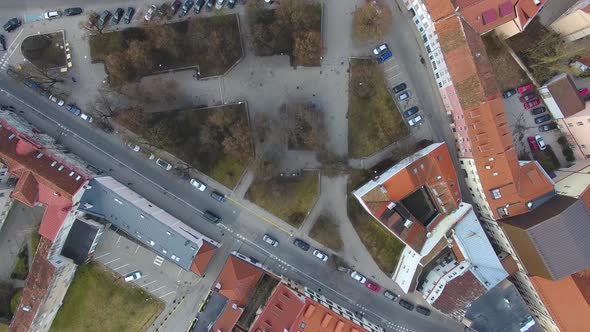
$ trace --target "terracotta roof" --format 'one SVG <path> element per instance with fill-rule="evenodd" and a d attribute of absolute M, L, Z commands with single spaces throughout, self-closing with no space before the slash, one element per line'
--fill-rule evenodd
<path fill-rule="evenodd" d="M 422 0 L 428 9 L 428 11 L 433 21 L 435 21 L 454 13 L 455 8 L 450 1 L 430 0 Z"/>
<path fill-rule="evenodd" d="M 463 274 L 448 282 L 440 295 L 432 305 L 439 310 L 444 313 L 459 321 L 463 318 L 470 304 L 482 295 L 486 293 L 486 289 L 470 271 L 468 271 Z"/>
<path fill-rule="evenodd" d="M 207 267 L 215 252 L 215 250 L 218 248 L 206 241 L 203 241 L 203 245 L 199 249 L 192 262 L 190 270 L 195 273 L 199 275 L 204 276 Z"/>
<path fill-rule="evenodd" d="M 266 305 L 264 307 L 254 323 L 250 328 L 250 331 L 281 332 L 288 331 L 301 314 L 305 304 L 304 300 L 300 298 L 290 289 L 282 283 L 279 283 L 267 301 Z"/>
<path fill-rule="evenodd" d="M 243 311 L 243 308 L 238 307 L 233 301 L 229 301 L 220 316 L 217 320 L 213 326 L 209 331 L 220 332 L 230 332 L 234 331 L 234 326 L 235 326 Z"/>
<path fill-rule="evenodd" d="M 48 294 L 49 288 L 54 278 L 56 270 L 54 266 L 49 262 L 47 258 L 53 243 L 42 237 L 39 243 L 38 249 L 33 261 L 32 265 L 25 283 L 20 302 L 15 314 L 11 322 L 9 330 L 15 332 L 27 332 L 31 330 L 31 326 L 36 315 L 43 300 Z M 29 311 L 23 310 L 23 307 L 30 307 Z"/>
<path fill-rule="evenodd" d="M 545 305 L 551 316 L 556 323 L 560 331 L 567 332 L 587 331 L 587 319 L 582 319 L 590 316 L 590 309 L 588 287 L 590 283 L 589 271 L 587 270 L 582 273 L 576 274 L 554 281 L 533 276 L 530 279 L 538 293 L 541 300 Z"/>
<path fill-rule="evenodd" d="M 263 271 L 255 266 L 240 259 L 233 255 L 230 255 L 215 283 L 214 286 L 220 285 L 219 293 L 235 303 L 242 308 L 248 302 L 250 294 L 263 274 Z"/>
<path fill-rule="evenodd" d="M 562 114 L 566 117 L 571 116 L 585 109 L 585 104 L 580 96 L 576 86 L 570 76 L 565 74 L 560 74 L 551 80 L 546 86 L 554 99 Z"/>
<path fill-rule="evenodd" d="M 537 5 L 534 0 L 520 0 L 516 5 L 515 9 L 518 17 L 518 24 L 523 31 L 525 28 L 539 12 L 546 0 L 537 0 L 541 5 Z"/>
<path fill-rule="evenodd" d="M 452 1 L 458 9 L 461 15 L 478 34 L 481 34 L 494 29 L 499 26 L 516 18 L 516 14 L 513 8 L 518 0 L 508 0 L 510 4 L 511 12 L 508 14 L 504 12 L 504 16 L 500 15 L 500 7 L 505 4 L 507 0 L 477 0 L 473 1 L 457 0 Z"/>
<path fill-rule="evenodd" d="M 322 332 L 367 332 L 367 330 L 314 301 L 307 297 L 305 301 L 305 306 L 294 323 L 289 331 Z M 305 329 L 301 328 L 304 324 Z"/>

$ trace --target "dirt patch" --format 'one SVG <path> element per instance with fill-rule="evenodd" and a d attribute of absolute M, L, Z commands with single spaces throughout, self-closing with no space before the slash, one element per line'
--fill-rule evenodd
<path fill-rule="evenodd" d="M 343 245 L 339 230 L 339 225 L 333 220 L 331 216 L 324 215 L 320 215 L 311 229 L 309 233 L 309 236 L 326 246 L 333 250 L 337 251 L 341 249 Z"/>
<path fill-rule="evenodd" d="M 498 37 L 493 33 L 489 33 L 482 36 L 482 37 L 489 59 L 494 71 L 495 77 L 501 91 L 515 88 L 528 82 L 529 80 L 525 72 L 520 67 L 509 53 L 505 46 L 501 43 Z"/>
<path fill-rule="evenodd" d="M 25 58 L 37 67 L 45 69 L 51 68 L 62 67 L 66 66 L 66 58 L 64 46 L 64 39 L 62 31 L 54 33 L 37 35 L 30 36 L 24 39 L 21 45 L 21 50 Z"/>

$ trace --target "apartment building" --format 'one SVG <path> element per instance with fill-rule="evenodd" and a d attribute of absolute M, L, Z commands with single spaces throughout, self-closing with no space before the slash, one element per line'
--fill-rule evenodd
<path fill-rule="evenodd" d="M 14 200 L 11 195 L 16 183 L 16 178 L 9 173 L 8 168 L 5 164 L 0 163 L 0 230 L 1 230 L 10 209 Z"/>

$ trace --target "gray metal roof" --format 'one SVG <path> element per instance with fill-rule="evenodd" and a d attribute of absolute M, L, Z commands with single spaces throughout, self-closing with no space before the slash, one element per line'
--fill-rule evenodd
<path fill-rule="evenodd" d="M 172 216 L 119 182 L 110 177 L 99 177 L 91 180 L 80 202 L 79 209 L 88 213 L 104 218 L 123 231 L 155 252 L 186 270 L 190 270 L 191 264 L 204 240 L 209 242 L 213 242 Z"/>
<path fill-rule="evenodd" d="M 547 0 L 538 15 L 540 23 L 548 27 L 568 11 L 572 6 L 573 6 L 583 2 L 579 0 Z"/>

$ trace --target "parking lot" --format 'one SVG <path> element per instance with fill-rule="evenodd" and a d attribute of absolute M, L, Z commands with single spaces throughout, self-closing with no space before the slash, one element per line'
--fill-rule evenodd
<path fill-rule="evenodd" d="M 100 243 L 97 247 L 95 254 L 95 260 L 103 264 L 121 276 L 125 276 L 136 271 L 140 271 L 142 275 L 138 280 L 131 281 L 149 292 L 155 297 L 160 299 L 168 304 L 172 303 L 177 297 L 181 291 L 193 286 L 202 279 L 191 272 L 187 272 L 176 265 L 155 254 L 155 253 L 132 241 L 114 231 L 109 229 L 103 235 Z"/>

